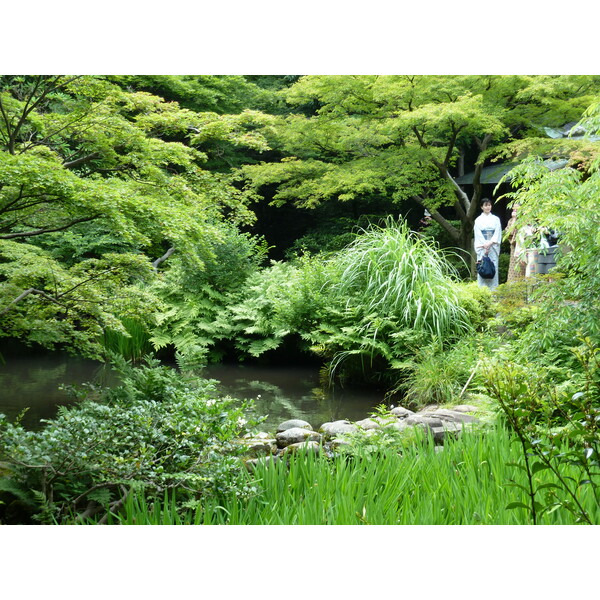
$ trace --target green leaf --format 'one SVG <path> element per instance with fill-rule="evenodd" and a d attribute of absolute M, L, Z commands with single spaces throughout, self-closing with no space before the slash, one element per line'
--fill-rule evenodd
<path fill-rule="evenodd" d="M 552 514 L 562 506 L 562 502 L 556 502 L 548 505 L 540 511 L 540 516 L 543 514 Z"/>
<path fill-rule="evenodd" d="M 538 486 L 537 485 L 536 491 L 537 491 L 548 488 L 553 488 L 561 490 L 563 489 L 561 486 L 555 483 L 545 483 Z"/>
<path fill-rule="evenodd" d="M 531 507 L 521 502 L 512 502 L 504 508 L 509 509 L 522 508 L 530 512 L 531 508 Z"/>
<path fill-rule="evenodd" d="M 549 469 L 550 465 L 541 462 L 537 462 L 533 464 L 531 470 L 533 475 L 543 470 Z"/>
<path fill-rule="evenodd" d="M 543 511 L 545 507 L 540 503 L 538 501 L 534 501 L 534 506 L 537 512 L 539 513 Z"/>
<path fill-rule="evenodd" d="M 507 486 L 511 486 L 520 488 L 521 489 L 528 495 L 529 495 L 530 491 L 527 487 L 521 484 L 520 484 L 513 481 L 506 483 Z"/>

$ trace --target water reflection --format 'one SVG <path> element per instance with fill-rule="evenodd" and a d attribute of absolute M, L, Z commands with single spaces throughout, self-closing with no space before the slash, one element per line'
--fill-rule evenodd
<path fill-rule="evenodd" d="M 256 414 L 268 416 L 261 428 L 265 430 L 275 429 L 281 421 L 294 418 L 304 419 L 317 429 L 323 422 L 346 418 L 353 420 L 365 418 L 372 409 L 383 401 L 383 394 L 368 390 L 346 389 L 323 389 L 320 384 L 318 367 L 305 367 L 226 365 L 215 365 L 207 368 L 202 372 L 202 376 L 220 381 L 217 387 L 220 394 L 242 399 L 254 399 Z M 90 382 L 105 386 L 115 385 L 118 377 L 102 363 L 55 352 L 50 354 L 12 355 L 4 354 L 5 364 L 0 364 L 0 412 L 13 419 L 27 409 L 21 422 L 27 429 L 39 429 L 41 419 L 54 418 L 59 405 L 68 405 L 76 401 L 66 390 L 65 386 L 78 386 Z"/>
<path fill-rule="evenodd" d="M 203 375 L 219 381 L 218 389 L 224 394 L 240 398 L 250 398 L 254 400 L 257 414 L 268 416 L 262 428 L 268 430 L 273 429 L 282 421 L 293 418 L 304 419 L 317 428 L 324 422 L 342 419 L 358 420 L 367 417 L 369 412 L 383 402 L 383 394 L 378 391 L 335 388 L 324 388 L 320 385 L 318 368 L 312 367 L 270 367 L 227 365 L 215 365 L 204 370 Z"/>
<path fill-rule="evenodd" d="M 28 430 L 40 427 L 40 419 L 54 418 L 58 406 L 71 404 L 76 401 L 64 388 L 73 385 L 78 386 L 87 382 L 109 385 L 114 383 L 115 377 L 103 363 L 80 358 L 57 352 L 46 355 L 10 356 L 4 355 L 5 364 L 0 364 L 0 411 L 12 420 L 27 409 L 21 422 Z"/>

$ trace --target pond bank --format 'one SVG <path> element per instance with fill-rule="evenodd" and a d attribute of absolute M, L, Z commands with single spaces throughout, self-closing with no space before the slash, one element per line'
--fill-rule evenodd
<path fill-rule="evenodd" d="M 395 407 L 376 416 L 368 417 L 355 422 L 345 419 L 323 423 L 316 432 L 309 422 L 299 419 L 293 419 L 280 423 L 275 432 L 271 434 L 263 431 L 239 441 L 245 446 L 250 457 L 245 460 L 246 467 L 251 469 L 260 461 L 278 461 L 288 453 L 303 450 L 330 455 L 340 446 L 351 444 L 353 435 L 373 436 L 382 431 L 391 430 L 402 432 L 417 428 L 431 434 L 435 443 L 441 446 L 449 436 L 457 437 L 465 427 L 480 423 L 479 419 L 471 414 L 477 411 L 477 407 L 470 405 L 458 405 L 451 409 L 429 406 L 417 412 L 401 407 Z"/>

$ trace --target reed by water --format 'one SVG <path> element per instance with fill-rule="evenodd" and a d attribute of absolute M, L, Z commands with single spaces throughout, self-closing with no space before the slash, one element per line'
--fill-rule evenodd
<path fill-rule="evenodd" d="M 392 448 L 370 451 L 366 448 L 331 459 L 304 453 L 292 456 L 289 461 L 260 465 L 251 473 L 241 473 L 243 487 L 252 491 L 248 497 L 233 495 L 203 504 L 183 515 L 176 512 L 174 503 L 166 496 L 163 504 L 149 506 L 141 496 L 130 495 L 121 514 L 112 518 L 113 523 L 144 524 L 321 525 L 325 524 L 422 525 L 478 524 L 513 525 L 531 523 L 526 508 L 506 508 L 511 502 L 527 502 L 515 483 L 524 484 L 522 471 L 509 463 L 522 463 L 517 442 L 504 427 L 496 426 L 492 431 L 466 434 L 457 440 L 448 442 L 441 452 L 427 439 L 402 449 Z M 575 524 L 575 517 L 565 510 L 556 510 L 543 516 L 541 524 Z M 590 491 L 582 488 L 582 500 L 598 518 L 599 509 Z M 551 482 L 551 474 L 544 470 L 536 475 L 539 485 Z"/>

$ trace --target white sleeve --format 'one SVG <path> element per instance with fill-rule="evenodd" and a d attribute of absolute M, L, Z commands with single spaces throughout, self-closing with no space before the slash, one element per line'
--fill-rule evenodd
<path fill-rule="evenodd" d="M 480 225 L 478 221 L 478 219 L 476 219 L 474 225 L 474 246 L 475 250 L 483 246 L 484 241 L 485 241 L 482 234 Z"/>
<path fill-rule="evenodd" d="M 501 223 L 499 218 L 495 216 L 495 230 L 491 240 L 493 243 L 500 244 L 502 232 Z"/>

